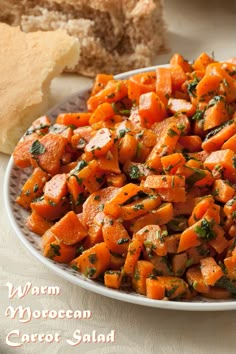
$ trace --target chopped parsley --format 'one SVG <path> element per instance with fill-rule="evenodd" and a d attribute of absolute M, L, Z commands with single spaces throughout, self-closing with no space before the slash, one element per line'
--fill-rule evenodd
<path fill-rule="evenodd" d="M 141 174 L 139 167 L 136 165 L 134 165 L 130 167 L 128 173 L 130 178 L 133 179 L 138 179 L 142 176 L 142 172 Z"/>
<path fill-rule="evenodd" d="M 118 133 L 118 137 L 121 138 L 123 138 L 125 135 L 127 133 L 131 130 L 127 128 L 123 128 L 125 129 L 120 129 Z"/>
<path fill-rule="evenodd" d="M 50 247 L 53 254 L 52 253 L 52 257 L 49 258 L 53 258 L 55 256 L 59 256 L 61 255 L 60 250 L 61 246 L 60 248 L 60 245 L 52 244 L 50 244 Z"/>
<path fill-rule="evenodd" d="M 205 240 L 208 241 L 216 238 L 216 234 L 212 227 L 214 224 L 214 220 L 210 221 L 209 221 L 205 218 L 204 217 L 200 224 L 194 227 L 194 231 L 197 233 L 200 238 Z"/>
<path fill-rule="evenodd" d="M 95 264 L 97 261 L 97 257 L 96 253 L 91 253 L 93 254 L 88 255 L 88 258 L 91 264 Z"/>
<path fill-rule="evenodd" d="M 120 244 L 128 243 L 129 242 L 129 238 L 122 238 L 118 239 L 116 243 L 118 244 L 116 245 L 122 245 Z"/>
<path fill-rule="evenodd" d="M 198 84 L 200 80 L 195 76 L 194 80 L 187 84 L 187 91 L 190 96 L 195 97 L 196 97 L 196 87 Z"/>
<path fill-rule="evenodd" d="M 167 130 L 167 135 L 171 136 L 169 137 L 174 137 L 174 136 L 178 135 L 176 131 L 170 128 Z"/>
<path fill-rule="evenodd" d="M 37 183 L 36 183 L 33 188 L 33 192 L 36 193 L 39 189 L 39 187 Z"/>
<path fill-rule="evenodd" d="M 142 204 L 137 204 L 133 206 L 133 208 L 135 211 L 144 209 L 144 205 Z"/>
<path fill-rule="evenodd" d="M 46 150 L 43 144 L 41 144 L 39 140 L 35 140 L 32 144 L 30 149 L 30 153 L 33 155 L 38 155 L 43 154 Z"/>

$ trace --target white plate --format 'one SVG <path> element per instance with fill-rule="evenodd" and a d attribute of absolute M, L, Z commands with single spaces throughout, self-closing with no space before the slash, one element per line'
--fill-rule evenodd
<path fill-rule="evenodd" d="M 20 169 L 14 165 L 13 158 L 11 157 L 6 171 L 4 183 L 4 199 L 6 208 L 11 224 L 20 240 L 32 254 L 36 258 L 50 269 L 66 280 L 88 290 L 111 298 L 145 306 L 176 310 L 199 311 L 213 311 L 236 310 L 236 300 L 212 300 L 199 297 L 190 301 L 175 301 L 153 300 L 149 299 L 145 296 L 139 295 L 134 292 L 128 292 L 121 290 L 115 290 L 107 288 L 102 284 L 84 277 L 70 267 L 66 265 L 58 263 L 44 257 L 41 251 L 41 240 L 39 236 L 29 231 L 25 225 L 26 218 L 29 214 L 15 202 L 15 200 L 20 191 L 22 186 L 30 174 L 30 169 Z M 78 92 L 48 112 L 48 115 L 53 123 L 57 116 L 60 112 L 69 112 L 86 110 L 86 101 L 89 95 L 89 88 Z M 115 77 L 123 79 L 133 74 L 141 72 L 155 70 L 155 66 L 154 67 L 131 71 L 123 74 L 118 75 Z"/>

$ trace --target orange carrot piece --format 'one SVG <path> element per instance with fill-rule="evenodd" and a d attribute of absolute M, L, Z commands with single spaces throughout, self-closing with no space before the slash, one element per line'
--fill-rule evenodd
<path fill-rule="evenodd" d="M 118 188 L 112 187 L 109 187 L 102 189 L 95 192 L 90 195 L 83 204 L 83 214 L 82 212 L 83 217 L 83 221 L 84 225 L 89 226 L 93 224 L 94 223 L 94 219 L 99 212 L 103 209 L 105 204 L 117 194 Z"/>
<path fill-rule="evenodd" d="M 113 75 L 103 74 L 104 73 L 101 73 L 97 74 L 94 80 L 94 83 L 92 89 L 91 96 L 95 95 L 99 92 L 104 89 L 107 84 L 110 80 L 114 80 L 114 79 Z"/>
<path fill-rule="evenodd" d="M 106 271 L 109 265 L 110 257 L 110 253 L 107 246 L 104 242 L 101 242 L 92 247 L 87 250 L 86 250 L 78 257 L 73 260 L 72 260 L 71 264 L 73 268 L 77 269 L 84 275 L 89 278 L 94 279 L 98 278 L 101 275 Z"/>
<path fill-rule="evenodd" d="M 167 253 L 167 248 L 165 243 L 165 239 L 162 235 L 162 233 L 161 229 L 159 225 L 147 225 L 141 229 L 133 236 L 133 240 L 136 239 L 140 240 L 144 245 L 145 249 L 150 252 L 151 250 L 159 256 L 165 256 Z"/>
<path fill-rule="evenodd" d="M 67 139 L 60 135 L 57 135 L 52 133 L 48 133 L 48 134 L 44 136 L 39 140 L 34 141 L 30 149 L 31 155 L 31 162 L 34 167 L 40 167 L 49 174 L 54 175 L 58 173 L 60 169 L 62 156 L 65 151 L 65 147 L 67 143 Z"/>
<path fill-rule="evenodd" d="M 210 107 L 205 111 L 204 116 L 204 122 L 203 126 L 204 130 L 208 130 L 216 127 L 227 121 L 229 119 L 229 115 L 224 100 L 219 100 L 221 101 L 217 101 L 212 107 L 210 104 Z M 210 100 L 210 102 L 209 104 L 212 102 Z"/>
<path fill-rule="evenodd" d="M 162 203 L 158 209 L 155 209 L 143 216 L 137 218 L 133 220 L 132 225 L 130 225 L 130 230 L 135 233 L 137 232 L 144 227 L 148 225 L 164 225 L 166 224 L 173 218 L 174 210 L 172 203 Z"/>
<path fill-rule="evenodd" d="M 140 95 L 146 93 L 151 92 L 155 92 L 156 79 L 156 75 L 155 71 L 151 71 L 153 72 L 149 72 L 137 74 L 131 76 L 128 81 L 128 96 L 132 101 L 136 101 L 136 103 L 138 103 Z"/>
<path fill-rule="evenodd" d="M 170 276 L 158 276 L 157 279 L 160 282 L 164 285 L 165 289 L 165 296 L 169 299 L 181 298 L 185 295 L 188 290 L 188 284 L 182 279 L 178 277 Z"/>
<path fill-rule="evenodd" d="M 118 154 L 119 162 L 123 164 L 128 160 L 132 161 L 133 160 L 135 156 L 137 151 L 137 147 L 138 143 L 136 137 L 131 134 L 125 134 L 125 136 L 121 138 L 119 145 L 119 152 Z"/>
<path fill-rule="evenodd" d="M 62 124 L 66 126 L 73 126 L 78 128 L 79 127 L 87 126 L 89 124 L 89 120 L 91 116 L 91 113 L 83 112 L 75 112 L 73 113 L 62 113 L 57 116 L 56 121 L 55 123 L 60 124 Z"/>
<path fill-rule="evenodd" d="M 151 299 L 158 300 L 162 300 L 165 296 L 165 287 L 163 283 L 156 279 L 148 278 L 146 280 L 146 296 Z"/>
<path fill-rule="evenodd" d="M 175 91 L 175 95 L 177 90 L 181 90 L 182 84 L 186 81 L 187 77 L 187 76 L 185 73 L 184 69 L 181 65 L 177 64 L 172 64 L 171 66 L 170 64 L 171 80 L 172 86 L 172 90 Z"/>
<path fill-rule="evenodd" d="M 35 212 L 33 211 L 27 218 L 26 222 L 26 226 L 27 226 L 29 230 L 41 236 L 53 225 L 53 223 L 47 220 Z"/>
<path fill-rule="evenodd" d="M 127 184 L 123 187 L 119 189 L 117 193 L 111 199 L 107 201 L 104 207 L 104 213 L 117 217 L 120 215 L 121 211 L 120 205 L 124 203 L 129 199 L 137 194 L 141 189 L 140 187 L 132 183 L 128 183 L 130 184 Z"/>
<path fill-rule="evenodd" d="M 91 125 L 98 122 L 103 121 L 105 121 L 111 119 L 113 116 L 114 118 L 115 113 L 111 103 L 105 102 L 99 105 L 91 115 L 90 119 L 89 120 L 89 124 Z"/>
<path fill-rule="evenodd" d="M 146 295 L 146 279 L 151 276 L 154 270 L 154 266 L 151 262 L 144 260 L 139 260 L 138 262 L 137 260 L 132 278 L 132 288 L 138 293 L 144 295 Z"/>
<path fill-rule="evenodd" d="M 55 239 L 56 240 L 49 242 L 51 243 L 46 244 L 43 250 L 43 255 L 48 258 L 52 259 L 56 262 L 63 263 L 68 263 L 72 261 L 76 256 L 77 248 L 77 246 L 72 245 L 67 245 Z"/>
<path fill-rule="evenodd" d="M 202 274 L 199 266 L 195 266 L 190 268 L 189 268 L 186 273 L 186 276 L 188 284 L 193 287 L 196 291 L 200 293 L 205 294 L 209 292 L 209 287 L 207 283 L 205 281 Z"/>
<path fill-rule="evenodd" d="M 77 243 L 83 239 L 87 235 L 87 231 L 80 221 L 78 217 L 73 211 L 70 211 L 65 215 L 57 222 L 51 227 L 51 231 L 55 236 L 57 239 L 68 245 L 72 245 Z"/>
<path fill-rule="evenodd" d="M 143 187 L 154 189 L 167 189 L 176 188 L 185 187 L 185 178 L 181 176 L 176 175 L 172 176 L 166 175 L 150 175 L 152 176 L 147 176 L 147 177 L 143 184 L 145 186 Z"/>
<path fill-rule="evenodd" d="M 184 57 L 178 53 L 174 53 L 170 60 L 170 65 L 171 67 L 177 65 L 179 65 L 184 71 L 184 72 L 188 73 L 192 71 L 192 68 L 188 61 L 184 59 Z"/>
<path fill-rule="evenodd" d="M 124 257 L 117 255 L 111 254 L 110 256 L 109 269 L 116 270 L 120 270 L 123 266 L 125 262 L 125 257 Z"/>
<path fill-rule="evenodd" d="M 199 236 L 196 230 L 196 227 L 201 225 L 201 219 L 200 221 L 191 226 L 184 231 L 183 231 L 181 235 L 180 240 L 178 247 L 177 253 L 180 253 L 192 247 L 195 247 L 200 245 L 201 243 L 201 239 L 200 241 Z"/>
<path fill-rule="evenodd" d="M 197 85 L 196 88 L 197 101 L 203 101 L 208 102 L 215 96 L 219 93 L 219 87 L 222 80 L 223 79 L 219 76 L 213 75 L 208 74 L 203 77 Z"/>
<path fill-rule="evenodd" d="M 221 147 L 221 150 L 229 149 L 235 152 L 233 153 L 236 153 L 236 134 L 235 134 L 229 138 Z"/>
<path fill-rule="evenodd" d="M 118 175 L 110 174 L 106 176 L 107 185 L 109 186 L 113 186 L 119 188 L 120 188 L 124 186 L 126 182 L 126 178 L 125 174 L 122 173 Z"/>
<path fill-rule="evenodd" d="M 236 278 L 236 261 L 233 257 L 233 256 L 229 257 L 228 257 L 224 259 L 224 264 L 226 268 L 227 273 L 227 277 L 228 276 L 230 280 L 235 280 Z"/>
<path fill-rule="evenodd" d="M 174 98 L 169 98 L 168 103 L 168 108 L 173 114 L 180 113 L 184 113 L 189 117 L 193 116 L 196 111 L 196 106 L 195 106 L 190 102 L 186 100 L 182 99 Z"/>
<path fill-rule="evenodd" d="M 186 191 L 184 187 L 179 187 L 181 188 L 174 188 L 170 189 L 162 188 L 158 189 L 158 193 L 160 196 L 162 201 L 167 202 L 175 202 L 173 203 L 185 202 L 186 200 Z"/>
<path fill-rule="evenodd" d="M 102 129 L 98 130 L 94 137 L 88 143 L 85 148 L 85 152 L 88 156 L 93 157 L 93 156 L 98 157 L 104 155 L 110 150 L 114 143 L 114 140 L 110 131 L 107 127 Z"/>
<path fill-rule="evenodd" d="M 100 91 L 96 94 L 92 96 L 88 99 L 87 104 L 88 110 L 93 112 L 100 104 L 106 102 L 111 103 L 116 102 L 127 96 L 128 92 L 127 83 L 123 80 L 110 80 L 107 84 L 104 89 Z"/>
<path fill-rule="evenodd" d="M 169 68 L 160 67 L 156 68 L 156 92 L 159 97 L 165 104 L 167 103 L 168 99 L 171 95 L 172 91 L 172 87 L 171 72 L 170 68 Z"/>
<path fill-rule="evenodd" d="M 55 175 L 45 184 L 44 195 L 45 200 L 50 201 L 57 204 L 67 193 L 67 178 L 66 174 L 59 174 Z"/>
<path fill-rule="evenodd" d="M 189 152 L 197 152 L 201 150 L 202 140 L 200 136 L 196 135 L 190 135 L 188 136 L 180 136 L 179 141 L 178 139 L 179 144 L 183 146 L 183 148 Z"/>
<path fill-rule="evenodd" d="M 33 201 L 30 205 L 31 209 L 37 213 L 44 218 L 50 221 L 54 221 L 60 218 L 66 213 L 69 211 L 70 207 L 69 200 L 66 198 L 62 200 L 57 204 L 51 203 L 45 200 L 46 199 L 41 199 Z"/>
<path fill-rule="evenodd" d="M 236 133 L 236 120 L 232 120 L 234 121 L 229 121 L 229 124 L 228 124 L 222 128 L 219 132 L 216 132 L 216 134 L 212 136 L 208 137 L 208 134 L 202 144 L 202 149 L 207 151 L 210 152 L 214 151 L 219 150 L 224 143 Z"/>
<path fill-rule="evenodd" d="M 200 54 L 198 58 L 196 58 L 192 66 L 194 70 L 199 70 L 204 72 L 205 71 L 207 66 L 215 61 L 214 60 L 214 59 L 210 57 L 207 53 L 204 52 Z"/>
<path fill-rule="evenodd" d="M 122 255 L 126 255 L 128 250 L 129 242 L 130 244 L 131 239 L 127 231 L 121 222 L 117 221 L 110 217 L 105 217 L 103 226 L 102 227 L 102 232 L 104 241 L 110 251 L 116 254 Z"/>
<path fill-rule="evenodd" d="M 137 239 L 131 241 L 128 248 L 128 252 L 126 258 L 123 270 L 124 270 L 124 274 L 131 276 L 132 276 L 134 272 L 135 266 L 140 256 L 141 252 L 143 248 L 143 243 Z"/>
<path fill-rule="evenodd" d="M 130 220 L 145 214 L 149 211 L 153 210 L 161 204 L 161 199 L 157 196 L 150 196 L 152 197 L 147 197 L 133 202 L 122 206 L 121 205 L 120 216 L 123 220 Z"/>
<path fill-rule="evenodd" d="M 49 178 L 48 174 L 41 169 L 39 168 L 35 168 L 30 176 L 22 187 L 20 195 L 17 197 L 16 202 L 24 208 L 26 209 L 30 209 L 30 203 L 35 199 L 43 194 L 43 189 L 45 185 L 46 182 Z"/>
<path fill-rule="evenodd" d="M 214 200 L 212 196 L 213 195 L 209 195 L 205 197 L 200 199 L 196 204 L 188 221 L 188 223 L 190 226 L 194 224 L 194 223 L 202 218 L 210 207 L 214 204 Z"/>
<path fill-rule="evenodd" d="M 161 157 L 161 162 L 164 170 L 166 174 L 175 174 L 177 169 L 181 166 L 185 164 L 186 161 L 182 153 L 174 153 L 169 155 Z"/>
<path fill-rule="evenodd" d="M 106 287 L 115 289 L 119 289 L 121 284 L 122 279 L 121 272 L 118 270 L 107 270 L 109 271 L 105 271 L 104 276 L 104 283 Z"/>
<path fill-rule="evenodd" d="M 100 156 L 98 159 L 98 164 L 99 168 L 107 173 L 107 172 L 119 174 L 121 173 L 118 160 L 118 147 L 116 142 L 106 154 L 106 156 Z"/>
<path fill-rule="evenodd" d="M 200 260 L 201 268 L 201 272 L 204 280 L 207 285 L 214 286 L 215 284 L 224 274 L 220 266 L 218 265 L 213 257 L 208 257 Z"/>
<path fill-rule="evenodd" d="M 232 297 L 232 294 L 227 290 L 223 288 L 217 287 L 213 286 L 215 287 L 209 287 L 209 292 L 203 295 L 208 298 L 220 300 L 224 299 L 228 299 Z"/>
<path fill-rule="evenodd" d="M 163 120 L 167 115 L 167 113 L 164 104 L 155 92 L 149 92 L 141 95 L 139 99 L 139 114 L 147 123 L 151 125 L 156 122 Z"/>
<path fill-rule="evenodd" d="M 220 254 L 226 250 L 228 246 L 228 242 L 226 238 L 224 236 L 225 233 L 223 228 L 219 225 L 218 224 L 214 224 L 212 227 L 213 231 L 215 232 L 216 236 L 215 238 L 209 241 L 209 244 L 215 249 L 218 254 Z"/>
<path fill-rule="evenodd" d="M 211 152 L 204 162 L 204 166 L 211 170 L 212 171 L 215 167 L 216 166 L 220 166 L 232 173 L 236 172 L 233 166 L 233 162 L 234 156 L 235 156 L 233 151 L 229 149 L 225 149 L 227 150 L 219 150 Z"/>
<path fill-rule="evenodd" d="M 173 234 L 169 236 L 167 236 L 165 242 L 166 242 L 167 252 L 168 253 L 172 254 L 176 254 L 178 249 L 179 242 L 181 234 L 179 233 L 177 234 Z"/>
<path fill-rule="evenodd" d="M 188 257 L 186 252 L 182 252 L 184 253 L 177 254 L 173 256 L 172 261 L 172 269 L 175 276 L 181 277 L 185 273 Z"/>
<path fill-rule="evenodd" d="M 216 179 L 213 186 L 213 193 L 216 200 L 220 202 L 225 203 L 233 197 L 235 193 L 235 189 L 231 186 L 225 181 L 221 179 Z"/>
<path fill-rule="evenodd" d="M 23 139 L 18 142 L 13 152 L 13 157 L 15 165 L 21 168 L 25 168 L 31 166 L 31 158 L 30 149 L 32 145 L 32 143 L 38 139 L 38 134 L 34 133 L 32 133 L 32 134 L 24 136 Z"/>

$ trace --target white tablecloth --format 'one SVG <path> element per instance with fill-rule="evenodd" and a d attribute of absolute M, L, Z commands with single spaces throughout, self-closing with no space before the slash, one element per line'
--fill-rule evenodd
<path fill-rule="evenodd" d="M 109 353 L 186 354 L 231 354 L 236 353 L 236 311 L 222 312 L 184 312 L 147 308 L 114 300 L 89 292 L 67 282 L 50 271 L 30 254 L 17 238 L 8 220 L 2 198 L 0 204 L 0 350 L 0 354 L 21 353 L 42 353 L 46 354 L 63 353 Z M 202 50 L 210 53 L 214 52 L 215 58 L 221 60 L 236 55 L 236 8 L 235 1 L 197 1 L 169 0 L 164 2 L 169 31 L 169 42 L 170 52 L 157 57 L 156 64 L 166 63 L 172 53 L 179 52 L 192 61 Z M 19 322 L 17 315 L 15 319 L 6 316 L 6 311 L 11 305 L 14 309 L 19 306 L 26 307 L 33 311 L 50 310 L 91 310 L 91 315 L 89 319 L 32 319 L 26 323 Z M 52 91 L 51 106 L 72 93 L 84 86 L 90 80 L 72 75 L 63 75 L 52 83 Z M 15 297 L 9 300 L 7 281 L 15 286 L 24 286 L 28 281 L 34 286 L 60 286 L 60 295 L 41 294 L 37 296 L 30 293 L 21 299 Z M 66 340 L 72 340 L 73 333 L 77 330 L 81 330 L 81 334 L 90 334 L 95 330 L 99 333 L 107 334 L 111 331 L 115 331 L 115 343 L 82 343 L 73 347 Z M 57 334 L 61 337 L 59 344 L 55 341 L 51 343 L 26 343 L 16 348 L 6 344 L 6 338 L 12 333 L 9 339 L 15 342 L 21 342 L 15 335 L 20 334 Z M 0 153 L 0 174 L 1 196 L 3 195 L 3 185 L 4 175 L 9 157 Z"/>

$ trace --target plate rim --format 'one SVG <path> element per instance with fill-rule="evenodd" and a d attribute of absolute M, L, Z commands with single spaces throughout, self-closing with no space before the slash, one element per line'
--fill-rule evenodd
<path fill-rule="evenodd" d="M 9 197 L 11 173 L 14 166 L 13 156 L 11 156 L 6 169 L 4 177 L 3 190 L 4 204 L 10 223 L 18 238 L 32 255 L 42 264 L 62 278 L 84 289 L 103 296 L 117 300 L 147 307 L 162 309 L 184 311 L 223 311 L 236 310 L 236 300 L 224 300 L 205 302 L 177 301 L 153 300 L 141 295 L 133 293 L 128 293 L 114 289 L 110 289 L 105 286 L 87 278 L 81 279 L 62 269 L 58 265 L 45 257 L 29 242 L 14 218 L 11 202 Z M 49 110 L 45 114 L 50 116 L 58 107 L 91 89 L 91 85 L 86 85 L 75 93 L 67 97 Z M 156 67 L 165 67 L 169 64 L 163 64 L 129 71 L 121 74 L 115 75 L 115 79 L 122 79 L 137 73 L 155 70 Z M 34 237 L 38 237 L 36 233 Z"/>

